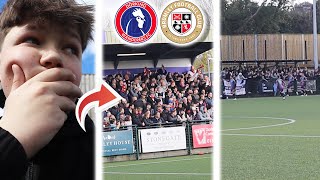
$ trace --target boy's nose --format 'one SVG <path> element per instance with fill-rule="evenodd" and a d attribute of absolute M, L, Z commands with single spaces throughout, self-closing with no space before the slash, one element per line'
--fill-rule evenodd
<path fill-rule="evenodd" d="M 56 51 L 54 50 L 50 50 L 45 53 L 44 54 L 41 59 L 40 62 L 40 64 L 48 69 L 53 68 L 59 67 L 63 67 L 62 59 L 61 55 Z"/>

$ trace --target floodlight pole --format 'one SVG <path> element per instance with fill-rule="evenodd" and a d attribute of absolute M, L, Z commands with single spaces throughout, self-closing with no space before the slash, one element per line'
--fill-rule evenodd
<path fill-rule="evenodd" d="M 316 11 L 316 0 L 313 0 L 313 48 L 314 52 L 313 50 L 314 65 L 315 71 L 318 71 L 318 52 L 317 35 L 317 28 Z"/>
<path fill-rule="evenodd" d="M 207 61 L 207 65 L 208 63 L 207 67 L 208 71 L 207 69 L 208 73 L 208 76 L 211 82 L 213 82 L 213 79 L 210 78 L 212 78 L 211 75 L 211 67 L 213 64 L 213 58 L 208 58 Z"/>

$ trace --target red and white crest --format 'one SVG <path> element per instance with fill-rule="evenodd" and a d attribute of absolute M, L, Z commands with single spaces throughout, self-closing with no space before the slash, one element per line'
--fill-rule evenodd
<path fill-rule="evenodd" d="M 182 35 L 186 33 L 191 29 L 192 25 L 192 14 L 190 13 L 173 13 L 171 14 L 172 20 L 171 18 L 172 23 L 172 27 L 175 31 L 176 32 Z"/>

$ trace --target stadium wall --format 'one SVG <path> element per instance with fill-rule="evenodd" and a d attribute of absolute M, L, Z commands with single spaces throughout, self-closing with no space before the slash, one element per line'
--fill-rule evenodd
<path fill-rule="evenodd" d="M 222 61 L 231 61 L 240 62 L 246 60 L 257 60 L 255 61 L 264 60 L 313 60 L 313 34 L 256 34 L 254 35 L 228 35 L 222 36 L 220 41 L 221 47 L 221 57 Z M 313 67 L 315 62 L 311 61 L 307 63 L 308 66 Z M 320 57 L 320 52 L 318 52 L 318 57 Z M 318 42 L 318 47 L 320 44 L 320 42 Z M 317 36 L 320 38 L 320 35 Z"/>

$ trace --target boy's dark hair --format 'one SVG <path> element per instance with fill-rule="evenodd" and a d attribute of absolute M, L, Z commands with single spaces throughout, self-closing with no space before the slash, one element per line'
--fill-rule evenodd
<path fill-rule="evenodd" d="M 92 39 L 92 31 L 94 19 L 93 14 L 94 6 L 86 5 L 82 5 L 78 4 L 75 0 L 8 0 L 6 5 L 5 5 L 1 14 L 0 15 L 0 46 L 1 48 L 4 39 L 10 29 L 16 26 L 20 26 L 32 21 L 40 24 L 47 22 L 45 21 L 56 23 L 62 26 L 66 26 L 75 27 L 81 39 L 82 51 L 86 48 L 88 41 Z"/>

